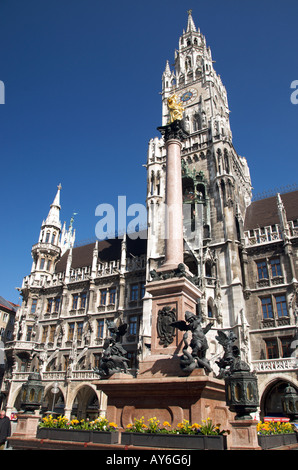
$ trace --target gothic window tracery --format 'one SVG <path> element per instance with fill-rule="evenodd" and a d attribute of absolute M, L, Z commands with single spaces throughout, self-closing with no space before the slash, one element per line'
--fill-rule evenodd
<path fill-rule="evenodd" d="M 224 150 L 224 155 L 225 169 L 226 173 L 230 173 L 230 171 L 229 158 L 227 149 Z"/>

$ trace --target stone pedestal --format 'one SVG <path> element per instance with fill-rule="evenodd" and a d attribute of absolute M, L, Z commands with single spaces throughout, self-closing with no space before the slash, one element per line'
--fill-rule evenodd
<path fill-rule="evenodd" d="M 16 430 L 12 436 L 10 437 L 27 438 L 35 438 L 36 436 L 37 428 L 41 417 L 39 414 L 19 413 L 18 412 L 17 417 L 18 418 Z"/>
<path fill-rule="evenodd" d="M 166 356 L 181 354 L 183 343 L 183 332 L 173 328 L 173 335 L 169 334 L 166 342 L 161 334 L 160 328 L 158 328 L 159 316 L 159 312 L 165 307 L 170 307 L 174 312 L 175 318 L 171 321 L 177 321 L 184 320 L 185 312 L 189 311 L 195 314 L 198 298 L 201 298 L 201 290 L 185 277 L 174 277 L 168 279 L 150 282 L 146 286 L 146 291 L 152 295 L 152 316 L 151 339 L 151 356 L 161 355 Z"/>
<path fill-rule="evenodd" d="M 144 379 L 138 378 L 134 379 L 127 375 L 112 379 L 95 381 L 96 386 L 108 396 L 107 418 L 124 428 L 136 418 L 140 419 L 144 415 L 145 421 L 155 416 L 162 422 L 166 420 L 174 427 L 185 418 L 192 423 L 196 422 L 200 423 L 202 419 L 212 418 L 214 423 L 220 423 L 223 429 L 229 429 L 229 420 L 232 416 L 225 404 L 224 382 L 215 378 L 207 377 L 202 369 L 197 369 L 186 377 L 178 377 L 150 378 Z"/>
<path fill-rule="evenodd" d="M 257 421 L 251 420 L 235 420 L 230 422 L 231 429 L 230 444 L 230 450 L 262 450 L 258 443 L 257 432 Z"/>

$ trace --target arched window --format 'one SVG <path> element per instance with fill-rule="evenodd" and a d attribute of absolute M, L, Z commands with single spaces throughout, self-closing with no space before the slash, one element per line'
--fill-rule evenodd
<path fill-rule="evenodd" d="M 154 193 L 154 173 L 152 170 L 151 174 L 150 185 L 150 194 L 153 195 Z"/>
<path fill-rule="evenodd" d="M 157 195 L 160 195 L 160 174 L 158 171 L 156 181 L 156 185 Z"/>
<path fill-rule="evenodd" d="M 196 189 L 197 189 L 198 199 L 201 200 L 205 200 L 206 196 L 205 191 L 205 185 L 203 184 L 197 184 Z"/>
<path fill-rule="evenodd" d="M 226 203 L 226 189 L 225 184 L 223 180 L 221 180 L 221 188 L 223 200 L 224 206 Z"/>
<path fill-rule="evenodd" d="M 210 229 L 209 225 L 205 224 L 203 227 L 203 237 L 204 239 L 209 238 L 210 238 Z"/>
<path fill-rule="evenodd" d="M 213 318 L 213 314 L 211 305 L 209 304 L 208 303 L 207 314 L 208 318 Z"/>
<path fill-rule="evenodd" d="M 201 119 L 199 114 L 197 113 L 196 113 L 193 118 L 193 130 L 196 131 L 200 130 L 202 126 L 201 125 Z"/>
<path fill-rule="evenodd" d="M 225 149 L 224 153 L 224 157 L 225 169 L 226 173 L 230 173 L 229 158 L 227 150 Z"/>
<path fill-rule="evenodd" d="M 212 265 L 210 260 L 207 260 L 205 264 L 205 276 L 208 277 L 212 277 Z"/>
<path fill-rule="evenodd" d="M 195 198 L 194 186 L 194 182 L 192 178 L 186 177 L 182 179 L 183 198 L 183 202 L 186 203 L 188 202 L 189 203 L 193 202 Z"/>
<path fill-rule="evenodd" d="M 240 227 L 238 218 L 236 216 L 235 218 L 236 233 L 236 237 L 238 241 L 241 241 Z"/>

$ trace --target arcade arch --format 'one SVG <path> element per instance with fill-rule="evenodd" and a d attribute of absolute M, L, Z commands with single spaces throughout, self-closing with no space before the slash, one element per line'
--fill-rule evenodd
<path fill-rule="evenodd" d="M 50 384 L 52 385 L 47 386 L 45 390 L 44 400 L 42 408 L 43 413 L 47 412 L 51 412 L 55 413 L 59 415 L 64 415 L 65 413 L 65 398 L 64 391 L 60 388 L 62 387 L 57 387 L 57 391 L 55 394 L 55 384 Z"/>
<path fill-rule="evenodd" d="M 282 405 L 282 397 L 284 393 L 286 388 L 289 384 L 293 387 L 298 391 L 297 386 L 290 381 L 282 378 L 277 378 L 267 385 L 260 399 L 260 417 L 261 421 L 265 417 L 284 417 Z"/>
<path fill-rule="evenodd" d="M 73 390 L 69 397 L 67 409 L 70 410 L 70 417 L 75 417 L 78 419 L 94 419 L 101 415 L 105 414 L 106 411 L 107 399 L 106 395 L 102 392 L 97 390 L 95 386 L 88 384 L 81 384 Z"/>

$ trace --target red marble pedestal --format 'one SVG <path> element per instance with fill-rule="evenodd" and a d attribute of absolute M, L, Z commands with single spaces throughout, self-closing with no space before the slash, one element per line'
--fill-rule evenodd
<path fill-rule="evenodd" d="M 214 423 L 220 423 L 223 429 L 229 429 L 229 420 L 232 416 L 225 404 L 225 394 L 223 381 L 206 376 L 203 370 L 196 369 L 188 377 L 140 378 L 131 378 L 126 374 L 117 374 L 108 380 L 102 380 L 94 382 L 99 390 L 103 391 L 108 397 L 107 418 L 124 428 L 136 418 L 144 417 L 145 421 L 154 416 L 162 422 L 167 421 L 174 427 L 185 418 L 193 423 L 200 423 L 202 419 L 212 418 Z"/>

